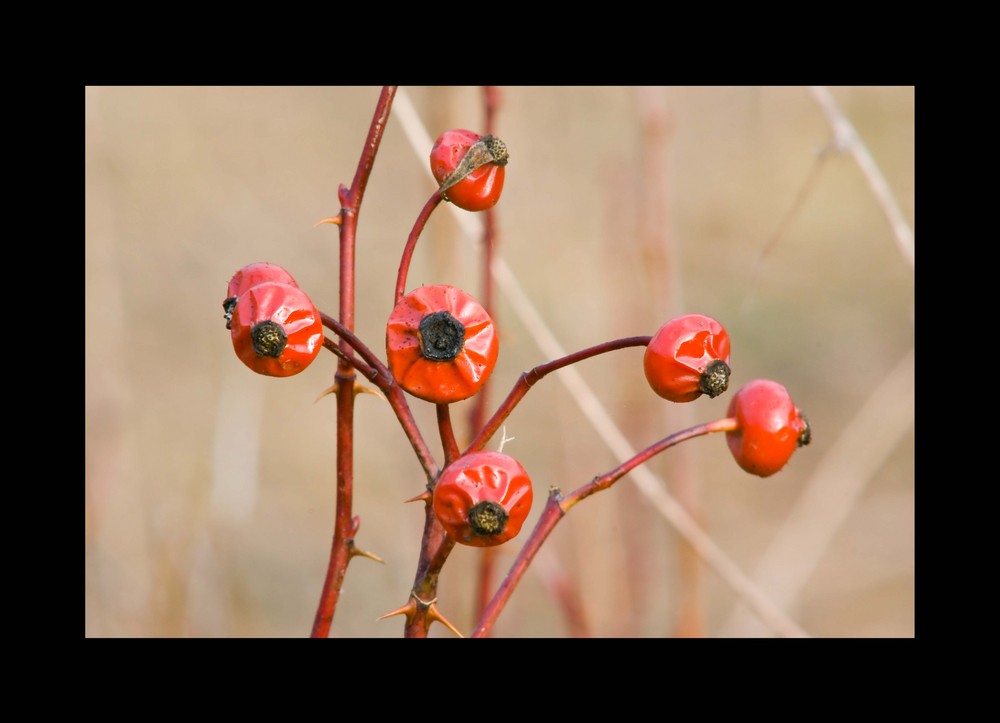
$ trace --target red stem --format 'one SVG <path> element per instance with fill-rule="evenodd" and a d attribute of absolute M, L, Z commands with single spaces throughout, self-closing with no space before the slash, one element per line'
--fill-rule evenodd
<path fill-rule="evenodd" d="M 425 507 L 425 523 L 420 556 L 412 593 L 426 603 L 436 600 L 438 576 L 455 544 L 445 532 L 433 511 L 432 502 L 428 500 Z M 405 638 L 425 638 L 432 620 L 429 616 L 427 606 L 419 605 L 412 616 L 408 616 L 404 634 Z"/>
<path fill-rule="evenodd" d="M 725 418 L 716 421 L 697 425 L 668 436 L 641 451 L 617 467 L 585 484 L 564 498 L 558 488 L 552 487 L 545 507 L 530 537 L 520 551 L 502 584 L 480 618 L 472 637 L 487 637 L 514 590 L 543 543 L 557 524 L 573 506 L 590 496 L 608 488 L 633 469 L 656 455 L 684 441 L 711 433 L 729 431 L 738 427 L 735 418 Z"/>
<path fill-rule="evenodd" d="M 364 362 L 353 356 L 344 353 L 337 343 L 324 335 L 323 342 L 324 348 L 333 353 L 340 359 L 350 364 L 365 377 L 374 382 L 379 378 L 379 371 L 371 367 Z"/>
<path fill-rule="evenodd" d="M 311 634 L 315 638 L 328 638 L 347 566 L 350 560 L 357 523 L 352 517 L 353 481 L 353 423 L 355 372 L 352 363 L 340 355 L 335 377 L 337 394 L 336 449 L 336 478 L 337 482 L 334 532 L 329 563 Z M 384 132 L 396 90 L 396 86 L 385 86 L 381 91 L 350 191 L 340 188 L 340 288 L 340 322 L 346 330 L 353 332 L 355 316 L 355 236 L 362 199 Z M 350 355 L 350 344 L 342 336 L 340 346 L 344 355 Z"/>
<path fill-rule="evenodd" d="M 432 195 L 425 204 L 415 222 L 404 247 L 398 271 L 393 305 L 395 306 L 405 294 L 406 281 L 411 260 L 418 238 L 431 214 L 444 198 L 438 188 Z"/>
<path fill-rule="evenodd" d="M 368 363 L 367 365 L 338 348 L 335 353 L 341 358 L 349 361 L 382 391 L 398 419 L 403 431 L 415 452 L 430 482 L 436 478 L 439 471 L 432 454 L 414 419 L 405 395 L 387 368 L 364 343 L 335 319 L 320 311 L 323 324 L 332 330 Z M 324 339 L 324 345 L 329 348 L 328 340 Z"/>
<path fill-rule="evenodd" d="M 445 457 L 445 465 L 449 464 L 459 457 L 460 453 L 455 436 L 451 421 L 449 404 L 436 404 L 438 426 Z"/>
<path fill-rule="evenodd" d="M 336 319 L 320 311 L 320 317 L 323 325 L 335 332 L 342 342 L 346 342 L 348 346 L 360 355 L 368 365 L 368 373 L 361 372 L 385 391 L 384 386 L 393 382 L 393 377 L 386 366 L 355 334 Z M 348 351 L 341 358 L 347 361 L 361 371 L 357 361 Z"/>
<path fill-rule="evenodd" d="M 521 375 L 504 401 L 466 449 L 463 454 L 481 450 L 506 419 L 532 386 L 546 375 L 577 362 L 608 352 L 635 346 L 648 346 L 651 336 L 640 336 L 620 339 L 607 342 L 575 352 L 561 358 L 537 366 Z"/>

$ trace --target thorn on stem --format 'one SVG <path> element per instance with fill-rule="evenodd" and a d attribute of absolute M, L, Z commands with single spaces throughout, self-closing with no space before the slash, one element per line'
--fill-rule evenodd
<path fill-rule="evenodd" d="M 316 398 L 313 403 L 317 402 L 326 396 L 337 393 L 337 384 L 335 384 L 322 391 Z"/>
<path fill-rule="evenodd" d="M 338 226 L 342 224 L 343 219 L 341 213 L 336 216 L 322 219 L 318 221 L 314 224 L 313 228 L 315 228 L 322 224 L 330 224 Z"/>
<path fill-rule="evenodd" d="M 377 555 L 368 551 L 356 547 L 352 541 L 349 547 L 349 557 L 352 558 L 356 556 L 363 557 L 373 560 L 385 565 L 385 561 Z"/>
<path fill-rule="evenodd" d="M 387 618 L 400 615 L 406 615 L 408 625 L 417 611 L 416 604 L 413 598 L 411 597 L 406 604 L 381 616 L 376 618 L 376 622 L 380 621 Z"/>
<path fill-rule="evenodd" d="M 375 396 L 387 402 L 389 401 L 380 390 L 373 388 L 366 387 L 356 382 L 354 383 L 354 394 L 355 398 L 360 394 L 367 393 Z"/>
<path fill-rule="evenodd" d="M 432 501 L 432 494 L 429 489 L 425 491 L 418 495 L 403 501 L 406 503 L 414 502 L 422 500 L 428 503 Z"/>
<path fill-rule="evenodd" d="M 431 603 L 428 607 L 427 612 L 427 616 L 429 620 L 438 622 L 442 624 L 446 627 L 459 638 L 465 638 L 458 629 L 439 612 L 436 603 Z"/>
<path fill-rule="evenodd" d="M 421 610 L 425 612 L 428 621 L 441 623 L 459 638 L 464 637 L 458 629 L 440 613 L 436 604 L 437 598 L 427 602 L 420 599 L 415 593 L 411 591 L 410 598 L 406 604 L 377 618 L 376 622 L 394 616 L 405 615 L 408 625 L 412 624 L 414 618 Z"/>

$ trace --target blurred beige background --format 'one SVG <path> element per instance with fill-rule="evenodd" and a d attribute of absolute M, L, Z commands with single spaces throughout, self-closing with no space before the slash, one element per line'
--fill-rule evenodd
<path fill-rule="evenodd" d="M 735 465 L 721 434 L 696 439 L 655 459 L 648 467 L 665 490 L 695 506 L 697 519 L 735 571 L 694 566 L 674 526 L 629 478 L 579 505 L 559 524 L 499 620 L 497 637 L 562 637 L 573 634 L 554 591 L 565 582 L 581 601 L 586 634 L 605 637 L 760 636 L 779 634 L 747 609 L 743 580 L 809 635 L 820 637 L 909 637 L 914 635 L 913 273 L 864 174 L 848 153 L 825 153 L 833 134 L 814 94 L 804 87 L 503 87 L 496 131 L 511 150 L 505 189 L 497 210 L 500 253 L 551 332 L 568 351 L 624 336 L 650 334 L 676 313 L 701 312 L 721 320 L 732 336 L 733 384 L 725 397 L 670 406 L 646 387 L 638 348 L 591 360 L 576 367 L 631 445 L 639 449 L 685 426 L 724 416 L 732 391 L 756 376 L 781 380 L 813 424 L 813 441 L 773 478 L 752 478 Z M 338 184 L 350 185 L 379 91 L 376 87 L 93 87 L 86 89 L 86 634 L 91 637 L 303 637 L 309 635 L 333 533 L 335 400 L 315 397 L 333 381 L 334 358 L 326 353 L 298 377 L 275 380 L 250 373 L 234 356 L 220 307 L 230 275 L 248 262 L 266 260 L 286 266 L 322 310 L 337 315 L 337 229 L 313 223 L 339 211 Z M 362 519 L 357 544 L 386 560 L 352 562 L 332 630 L 332 637 L 399 637 L 403 619 L 375 620 L 405 602 L 414 576 L 423 515 L 420 505 L 402 503 L 423 489 L 422 473 L 387 404 L 363 394 L 357 408 L 355 513 Z M 414 148 L 394 110 L 361 208 L 357 257 L 357 332 L 381 355 L 401 245 L 433 187 L 426 165 L 429 148 Z M 508 421 L 506 451 L 517 456 L 535 480 L 534 521 L 552 484 L 570 491 L 616 465 L 616 458 L 555 374 L 535 387 Z M 914 88 L 836 87 L 831 96 L 861 136 L 911 227 L 914 215 Z M 420 239 L 408 284 L 449 283 L 480 293 L 480 252 L 449 207 L 441 206 Z M 396 104 L 411 106 L 431 138 L 449 127 L 484 128 L 481 88 L 406 87 Z M 547 360 L 509 297 L 501 294 L 495 310 L 503 341 L 489 396 L 499 401 L 522 371 Z M 457 548 L 441 576 L 439 607 L 462 631 L 471 631 L 477 550 Z M 411 405 L 435 453 L 440 452 L 431 408 L 415 399 Z M 504 571 L 527 534 L 498 551 Z M 455 419 L 462 433 L 471 402 L 456 404 Z"/>

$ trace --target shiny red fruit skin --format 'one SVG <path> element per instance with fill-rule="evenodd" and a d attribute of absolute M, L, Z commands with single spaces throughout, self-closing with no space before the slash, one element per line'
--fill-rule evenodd
<path fill-rule="evenodd" d="M 267 262 L 256 262 L 243 267 L 235 273 L 228 284 L 226 298 L 238 297 L 246 290 L 261 283 L 268 282 L 282 283 L 298 287 L 297 283 L 288 271 L 279 265 Z"/>
<path fill-rule="evenodd" d="M 728 415 L 737 419 L 737 429 L 726 432 L 728 446 L 736 462 L 747 472 L 762 477 L 773 475 L 784 467 L 798 446 L 800 437 L 808 426 L 793 402 L 786 388 L 778 382 L 759 378 L 744 385 L 731 399 Z"/>
<path fill-rule="evenodd" d="M 463 400 L 476 394 L 486 382 L 495 367 L 499 352 L 499 341 L 492 318 L 473 297 L 460 289 L 446 285 L 420 286 L 399 300 L 390 316 L 386 329 L 386 344 L 388 367 L 402 388 L 414 396 L 435 403 L 449 403 Z M 427 315 L 442 311 L 447 312 L 465 327 L 463 348 L 456 358 L 448 361 L 437 361 L 425 358 L 421 351 L 420 323 Z"/>
<path fill-rule="evenodd" d="M 239 296 L 233 311 L 231 328 L 232 342 L 237 355 L 246 366 L 256 372 L 267 376 L 286 377 L 300 373 L 316 358 L 323 343 L 323 327 L 320 315 L 308 296 L 298 287 L 283 283 L 265 282 L 247 289 Z M 279 324 L 287 337 L 285 346 L 278 357 L 262 355 L 255 350 L 252 333 L 255 326 L 268 321 Z"/>
<path fill-rule="evenodd" d="M 531 509 L 533 496 L 531 480 L 522 466 L 515 458 L 499 452 L 483 451 L 468 454 L 458 459 L 443 470 L 436 484 L 433 495 L 433 508 L 437 518 L 451 538 L 461 544 L 478 547 L 500 545 L 518 534 Z M 505 528 L 498 534 L 487 536 L 479 535 L 470 525 L 468 516 L 471 509 L 486 499 L 502 506 L 508 516 Z"/>
<path fill-rule="evenodd" d="M 223 302 L 224 315 L 226 320 L 226 328 L 231 330 L 232 313 L 238 299 L 244 291 L 261 283 L 270 282 L 284 283 L 297 287 L 298 285 L 290 273 L 278 265 L 266 262 L 255 262 L 240 269 L 232 276 L 228 284 L 226 297 Z"/>
<path fill-rule="evenodd" d="M 645 375 L 650 386 L 658 395 L 672 402 L 690 402 L 700 397 L 704 393 L 700 387 L 701 377 L 713 361 L 720 360 L 728 365 L 730 360 L 730 339 L 724 327 L 716 319 L 700 314 L 687 314 L 670 320 L 659 329 L 648 344 L 643 361 Z"/>
<path fill-rule="evenodd" d="M 463 180 L 446 190 L 445 197 L 460 208 L 469 211 L 481 211 L 496 205 L 502 192 L 505 178 L 505 167 L 491 163 L 487 163 L 472 172 Z M 430 169 L 439 184 L 444 182 L 459 165 L 471 146 L 480 140 L 481 136 L 471 131 L 462 129 L 456 129 L 443 132 L 435 142 L 430 154 Z"/>

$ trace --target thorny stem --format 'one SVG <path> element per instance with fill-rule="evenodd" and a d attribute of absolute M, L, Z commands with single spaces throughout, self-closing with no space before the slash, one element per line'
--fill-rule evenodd
<path fill-rule="evenodd" d="M 640 336 L 619 339 L 607 342 L 575 352 L 555 360 L 537 366 L 521 375 L 506 398 L 497 409 L 493 416 L 479 432 L 475 438 L 467 447 L 463 454 L 481 450 L 506 419 L 532 386 L 546 375 L 570 365 L 604 353 L 630 347 L 647 346 L 652 336 Z"/>
<path fill-rule="evenodd" d="M 335 352 L 340 358 L 346 360 L 360 371 L 382 391 L 388 401 L 423 468 L 429 482 L 437 477 L 438 469 L 431 452 L 414 419 L 405 395 L 387 368 L 364 343 L 335 319 L 320 311 L 323 324 L 334 332 L 366 361 L 362 362 L 337 347 Z M 331 344 L 324 338 L 324 346 L 331 348 Z"/>
<path fill-rule="evenodd" d="M 426 601 L 436 598 L 437 583 L 440 572 L 455 543 L 445 532 L 433 511 L 432 499 L 428 498 L 425 502 L 425 523 L 417 572 L 411 593 Z M 428 615 L 428 611 L 419 605 L 413 616 L 408 618 L 404 633 L 405 638 L 425 638 L 433 618 Z"/>
<path fill-rule="evenodd" d="M 418 238 L 431 214 L 444 198 L 441 192 L 438 188 L 433 193 L 424 206 L 416 220 L 404 247 L 398 271 L 394 299 L 394 307 L 405 294 L 407 276 L 412 257 Z"/>
<path fill-rule="evenodd" d="M 331 352 L 340 359 L 350 364 L 359 372 L 371 381 L 375 382 L 379 377 L 379 371 L 353 356 L 347 354 L 341 350 L 337 342 L 333 341 L 328 337 L 324 336 L 323 343 L 324 348 Z"/>
<path fill-rule="evenodd" d="M 355 376 L 354 365 L 344 357 L 350 354 L 350 345 L 342 336 L 340 347 L 343 354 L 339 356 L 335 378 L 337 391 L 336 452 L 336 477 L 337 483 L 334 533 L 328 567 L 311 634 L 315 639 L 328 637 L 347 566 L 352 556 L 351 549 L 357 526 L 352 516 L 353 480 L 353 421 Z M 364 193 L 384 132 L 396 91 L 396 86 L 384 86 L 380 94 L 351 188 L 341 187 L 339 193 L 341 205 L 339 230 L 340 322 L 346 330 L 353 332 L 355 303 L 355 238 L 358 218 Z"/>
<path fill-rule="evenodd" d="M 390 372 L 384 363 L 351 331 L 336 319 L 320 311 L 320 317 L 324 326 L 333 331 L 341 338 L 341 348 L 344 342 L 362 357 L 367 364 L 368 371 L 365 375 L 383 390 L 394 381 Z M 341 349 L 340 358 L 345 360 L 360 371 L 357 360 L 350 353 Z"/>
<path fill-rule="evenodd" d="M 684 441 L 711 433 L 735 430 L 738 424 L 735 418 L 724 418 L 716 421 L 697 425 L 668 436 L 639 452 L 620 465 L 602 475 L 596 477 L 567 496 L 562 496 L 558 487 L 552 487 L 546 505 L 531 535 L 520 551 L 503 582 L 481 616 L 472 637 L 487 637 L 498 617 L 541 546 L 557 524 L 573 506 L 590 496 L 608 488 L 628 473 L 654 456 Z"/>

